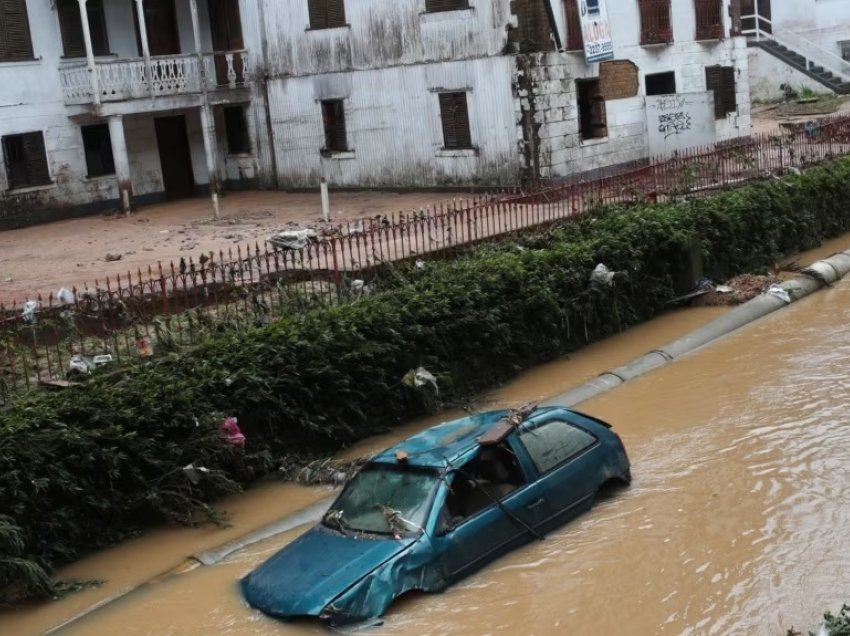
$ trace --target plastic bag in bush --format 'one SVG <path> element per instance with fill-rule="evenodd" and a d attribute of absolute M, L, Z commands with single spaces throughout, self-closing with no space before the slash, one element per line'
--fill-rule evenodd
<path fill-rule="evenodd" d="M 243 447 L 246 440 L 239 427 L 237 418 L 233 417 L 228 417 L 222 422 L 219 433 L 219 437 L 224 441 L 234 446 Z"/>

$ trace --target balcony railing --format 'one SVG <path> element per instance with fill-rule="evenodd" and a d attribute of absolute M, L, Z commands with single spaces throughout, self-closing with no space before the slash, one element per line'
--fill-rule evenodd
<path fill-rule="evenodd" d="M 671 19 L 671 5 L 670 0 L 639 0 L 639 4 L 641 24 L 641 45 L 666 44 L 673 41 L 673 35 Z"/>
<path fill-rule="evenodd" d="M 100 61 L 96 61 L 95 70 L 97 74 L 100 102 L 111 102 L 154 97 L 161 97 L 200 93 L 203 89 L 202 75 L 208 91 L 226 87 L 233 88 L 243 85 L 250 80 L 249 60 L 247 50 L 207 53 L 202 55 L 204 74 L 201 73 L 201 62 L 196 54 L 150 57 L 150 64 L 143 58 Z M 65 104 L 83 104 L 95 102 L 87 63 L 76 63 L 59 68 Z"/>
<path fill-rule="evenodd" d="M 696 41 L 721 39 L 723 35 L 722 8 L 722 0 L 695 0 L 696 24 Z"/>

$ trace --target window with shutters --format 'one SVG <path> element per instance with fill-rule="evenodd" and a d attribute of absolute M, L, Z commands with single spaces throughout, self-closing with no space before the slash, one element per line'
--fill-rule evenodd
<path fill-rule="evenodd" d="M 228 153 L 232 155 L 239 154 L 251 154 L 251 145 L 248 130 L 245 108 L 242 106 L 228 106 L 223 109 L 227 146 Z"/>
<path fill-rule="evenodd" d="M 583 140 L 598 139 L 603 139 L 607 137 L 607 111 L 605 101 L 600 90 L 600 83 L 598 79 L 576 80 L 578 110 L 579 114 L 580 133 Z"/>
<path fill-rule="evenodd" d="M 346 22 L 344 4 L 344 0 L 308 0 L 308 5 L 310 25 L 310 29 L 326 29 L 346 26 Z"/>
<path fill-rule="evenodd" d="M 734 67 L 713 66 L 711 67 L 706 67 L 706 89 L 714 92 L 715 108 L 715 117 L 718 119 L 724 118 L 727 113 L 735 112 L 737 108 L 736 97 L 735 72 Z"/>
<path fill-rule="evenodd" d="M 82 57 L 86 55 L 80 10 L 78 0 L 58 0 L 56 4 L 59 19 L 64 57 Z M 109 55 L 109 48 L 102 0 L 87 0 L 87 10 L 89 27 L 93 51 L 95 55 Z"/>
<path fill-rule="evenodd" d="M 16 189 L 51 184 L 42 132 L 30 132 L 30 133 L 2 136 L 2 143 L 3 157 L 6 165 L 7 179 L 9 189 Z"/>
<path fill-rule="evenodd" d="M 443 134 L 444 144 L 444 149 L 468 149 L 473 147 L 471 137 L 468 113 L 466 92 L 452 92 L 450 93 L 439 93 L 439 100 Z"/>
<path fill-rule="evenodd" d="M 65 57 L 86 57 L 86 45 L 83 36 L 83 23 L 80 13 L 80 3 L 75 0 L 57 0 L 56 5 L 56 10 L 59 15 L 59 30 L 62 35 L 62 47 Z M 95 55 L 109 55 L 109 41 L 106 36 L 106 18 L 103 12 L 103 0 L 87 0 L 86 7 L 89 18 L 89 33 L 91 37 L 91 45 Z"/>
<path fill-rule="evenodd" d="M 565 0 L 565 6 L 566 28 L 567 33 L 566 50 L 573 51 L 582 51 L 584 47 L 582 29 L 578 8 L 578 0 Z"/>
<path fill-rule="evenodd" d="M 440 12 L 466 9 L 470 8 L 468 0 L 425 0 L 425 12 Z"/>
<path fill-rule="evenodd" d="M 34 58 L 26 5 L 26 0 L 0 0 L 0 62 L 30 60 Z"/>
<path fill-rule="evenodd" d="M 107 124 L 97 124 L 81 127 L 82 136 L 87 168 L 87 176 L 91 178 L 115 174 L 115 169 L 109 129 Z"/>
<path fill-rule="evenodd" d="M 325 138 L 325 146 L 323 150 L 323 154 L 329 154 L 337 152 L 348 152 L 347 135 L 346 131 L 344 105 L 344 100 L 339 99 L 321 101 L 321 105 Z"/>
<path fill-rule="evenodd" d="M 671 17 L 671 0 L 638 0 L 641 25 L 641 45 L 664 44 L 673 42 L 673 35 Z"/>
<path fill-rule="evenodd" d="M 723 0 L 694 0 L 695 4 L 696 24 L 696 40 L 706 40 L 719 39 L 723 36 L 722 7 Z"/>

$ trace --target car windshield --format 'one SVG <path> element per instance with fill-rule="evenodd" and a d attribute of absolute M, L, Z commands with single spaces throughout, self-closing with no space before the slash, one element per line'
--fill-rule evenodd
<path fill-rule="evenodd" d="M 399 535 L 420 531 L 427 517 L 439 479 L 437 472 L 403 467 L 372 465 L 366 467 L 353 478 L 323 518 L 324 525 L 339 530 Z"/>

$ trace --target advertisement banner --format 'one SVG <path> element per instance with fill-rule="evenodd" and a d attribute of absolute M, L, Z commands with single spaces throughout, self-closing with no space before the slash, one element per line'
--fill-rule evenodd
<path fill-rule="evenodd" d="M 585 59 L 588 64 L 613 59 L 614 55 L 607 9 L 607 0 L 573 0 L 579 3 L 579 10 L 585 53 Z"/>

